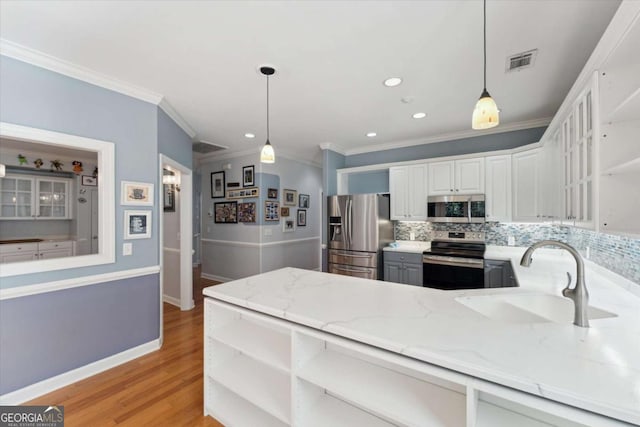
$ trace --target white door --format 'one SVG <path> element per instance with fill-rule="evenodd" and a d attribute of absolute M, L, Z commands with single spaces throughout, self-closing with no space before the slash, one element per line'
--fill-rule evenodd
<path fill-rule="evenodd" d="M 401 167 L 391 167 L 389 170 L 390 211 L 390 216 L 392 220 L 405 220 L 407 216 L 408 170 L 406 166 Z"/>
<path fill-rule="evenodd" d="M 539 221 L 539 165 L 538 156 L 540 152 L 538 148 L 524 152 L 517 153 L 512 156 L 513 188 L 513 220 L 516 221 L 526 222 Z"/>
<path fill-rule="evenodd" d="M 471 159 L 459 160 L 455 162 L 455 194 L 475 194 L 484 193 L 484 158 Z"/>
<path fill-rule="evenodd" d="M 429 163 L 428 186 L 429 190 L 428 195 L 441 195 L 452 194 L 454 191 L 454 161 L 447 161 L 443 162 Z"/>
<path fill-rule="evenodd" d="M 427 164 L 420 164 L 418 165 L 413 165 L 408 167 L 408 193 L 407 197 L 408 213 L 408 219 L 414 221 L 426 220 L 427 196 L 427 184 L 426 180 L 427 174 Z"/>
<path fill-rule="evenodd" d="M 486 192 L 486 217 L 487 221 L 498 221 L 507 222 L 511 221 L 511 207 L 512 203 L 511 196 L 512 189 L 511 162 L 511 155 L 504 155 L 502 156 L 494 156 L 486 158 L 486 180 L 485 184 Z"/>

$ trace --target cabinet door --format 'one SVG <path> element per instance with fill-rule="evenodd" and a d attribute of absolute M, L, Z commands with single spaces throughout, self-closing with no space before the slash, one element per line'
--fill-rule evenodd
<path fill-rule="evenodd" d="M 427 185 L 426 181 L 427 175 L 427 164 L 421 164 L 419 165 L 413 165 L 408 167 L 408 194 L 406 195 L 408 208 L 408 219 L 413 221 L 426 220 L 427 198 Z"/>
<path fill-rule="evenodd" d="M 455 161 L 455 192 L 458 194 L 471 194 L 484 193 L 484 158 L 475 158 Z"/>
<path fill-rule="evenodd" d="M 524 151 L 526 152 L 517 153 L 512 156 L 513 186 L 513 220 L 526 222 L 539 221 L 539 163 L 538 161 L 539 149 Z"/>
<path fill-rule="evenodd" d="M 12 253 L 0 254 L 0 263 L 11 263 L 16 262 L 29 261 L 38 259 L 36 251 L 27 251 L 23 252 Z"/>
<path fill-rule="evenodd" d="M 405 263 L 403 266 L 403 279 L 402 283 L 408 284 L 409 285 L 422 286 L 423 278 L 423 273 L 422 275 L 423 268 L 422 264 Z"/>
<path fill-rule="evenodd" d="M 390 216 L 392 220 L 405 220 L 407 215 L 408 175 L 408 167 L 391 167 L 389 171 L 390 210 Z"/>
<path fill-rule="evenodd" d="M 486 217 L 488 221 L 498 221 L 507 222 L 511 221 L 511 206 L 512 202 L 511 197 L 511 183 L 512 179 L 511 174 L 511 155 L 504 155 L 502 156 L 486 157 L 486 180 L 485 185 L 486 203 Z"/>
<path fill-rule="evenodd" d="M 39 178 L 37 181 L 37 217 L 49 219 L 66 219 L 70 218 L 69 205 L 69 194 L 70 184 L 69 180 L 55 179 L 43 179 Z"/>
<path fill-rule="evenodd" d="M 445 162 L 437 162 L 429 164 L 428 191 L 428 195 L 444 195 L 454 193 L 454 171 L 455 161 L 447 161 Z"/>
<path fill-rule="evenodd" d="M 40 252 L 39 255 L 39 259 L 50 259 L 55 258 L 68 257 L 72 256 L 72 250 L 70 249 L 58 249 L 56 250 L 45 250 Z"/>
<path fill-rule="evenodd" d="M 384 281 L 386 281 L 398 283 L 402 283 L 402 263 L 398 262 L 392 262 L 386 261 L 388 262 L 384 262 Z"/>
<path fill-rule="evenodd" d="M 31 218 L 35 215 L 34 204 L 34 179 L 7 175 L 6 177 L 0 178 L 0 218 L 5 219 L 26 219 Z"/>

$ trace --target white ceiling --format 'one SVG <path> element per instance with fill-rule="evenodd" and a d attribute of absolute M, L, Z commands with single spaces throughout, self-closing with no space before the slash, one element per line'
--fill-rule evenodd
<path fill-rule="evenodd" d="M 0 37 L 163 95 L 201 139 L 230 147 L 228 152 L 260 147 L 265 142 L 265 78 L 256 71 L 259 65 L 272 64 L 278 72 L 271 80 L 271 140 L 275 148 L 305 159 L 317 159 L 320 143 L 332 143 L 348 151 L 355 152 L 399 141 L 412 141 L 469 131 L 473 107 L 482 89 L 482 2 L 477 0 L 435 1 L 257 1 L 253 2 L 233 1 L 4 1 L 0 2 Z M 506 129 L 553 117 L 620 3 L 616 0 L 489 0 L 487 5 L 488 89 L 501 109 L 501 128 Z M 513 73 L 504 73 L 507 55 L 539 48 L 535 67 Z M 389 76 L 402 76 L 403 85 L 386 89 L 381 82 Z M 427 118 L 416 120 L 410 116 L 419 110 L 428 114 Z M 405 95 L 415 98 L 411 105 L 400 102 Z M 254 140 L 243 138 L 246 131 L 257 134 Z M 378 132 L 376 139 L 364 136 L 368 131 Z"/>

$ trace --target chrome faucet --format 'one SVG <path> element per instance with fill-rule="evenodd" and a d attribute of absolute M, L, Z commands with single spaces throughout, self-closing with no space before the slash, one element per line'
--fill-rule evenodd
<path fill-rule="evenodd" d="M 532 260 L 531 258 L 534 251 L 539 248 L 545 246 L 556 246 L 566 250 L 576 259 L 577 268 L 576 286 L 572 290 L 569 283 L 566 288 L 562 290 L 562 295 L 570 299 L 574 302 L 574 324 L 580 327 L 589 327 L 589 322 L 587 313 L 588 305 L 588 293 L 584 279 L 584 264 L 580 255 L 576 249 L 565 243 L 553 240 L 544 240 L 530 246 L 524 254 L 521 260 L 520 265 L 525 267 L 529 267 Z"/>

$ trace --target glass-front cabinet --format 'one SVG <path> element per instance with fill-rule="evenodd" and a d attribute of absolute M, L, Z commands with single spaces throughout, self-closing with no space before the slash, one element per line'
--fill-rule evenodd
<path fill-rule="evenodd" d="M 0 219 L 70 219 L 71 215 L 69 203 L 71 180 L 62 178 L 47 178 L 22 175 L 12 175 L 8 175 L 0 179 Z"/>

